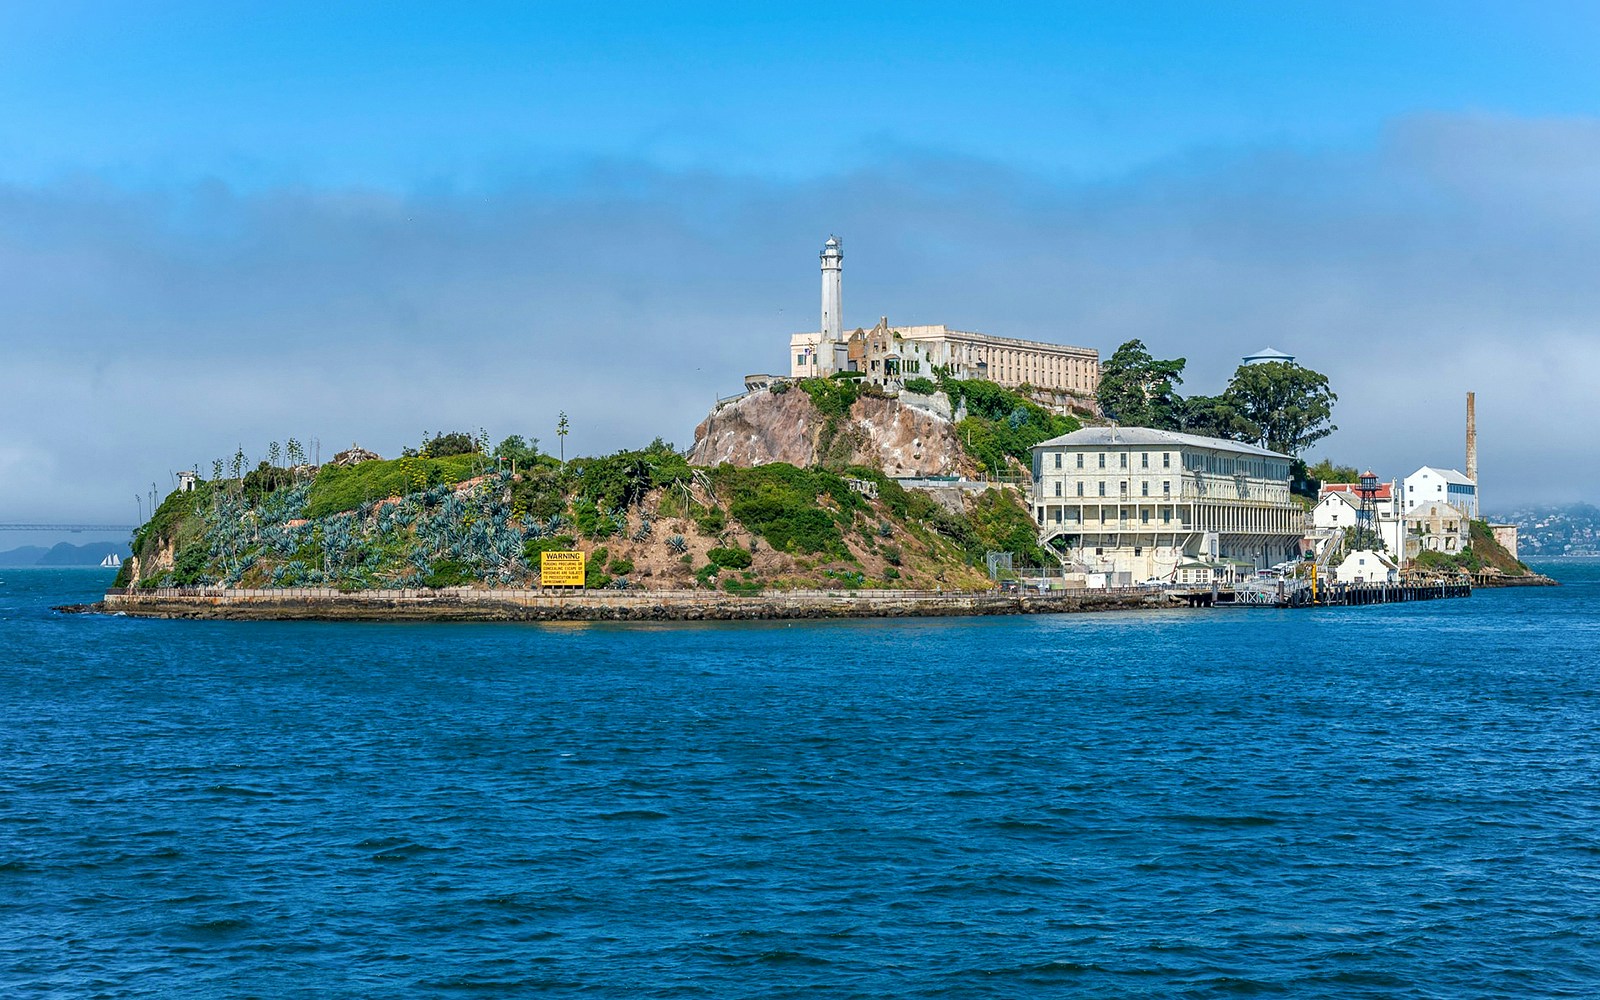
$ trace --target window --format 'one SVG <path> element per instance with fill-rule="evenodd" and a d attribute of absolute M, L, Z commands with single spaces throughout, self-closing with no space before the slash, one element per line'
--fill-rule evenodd
<path fill-rule="evenodd" d="M 1161 517 L 1163 523 L 1170 523 L 1172 509 L 1169 507 L 1161 507 Z"/>
<path fill-rule="evenodd" d="M 1125 480 L 1120 482 L 1120 495 L 1124 498 L 1128 497 L 1129 489 L 1128 482 Z"/>
<path fill-rule="evenodd" d="M 1103 548 L 1099 547 L 1098 546 L 1095 550 L 1095 553 L 1097 556 L 1105 554 Z"/>
<path fill-rule="evenodd" d="M 1119 455 L 1120 463 L 1120 467 L 1124 469 L 1128 468 L 1129 463 L 1128 461 L 1128 453 L 1122 453 Z"/>
<path fill-rule="evenodd" d="M 1150 521 L 1150 512 L 1148 508 L 1141 508 L 1140 513 L 1140 520 L 1142 524 L 1148 524 Z"/>
<path fill-rule="evenodd" d="M 1063 496 L 1063 485 L 1061 481 L 1057 480 L 1054 485 L 1054 494 L 1057 498 Z"/>
<path fill-rule="evenodd" d="M 1150 485 L 1148 481 L 1141 481 L 1141 495 L 1146 497 L 1150 495 Z"/>
<path fill-rule="evenodd" d="M 803 366 L 806 364 L 806 357 L 804 354 L 796 355 L 796 365 Z"/>
<path fill-rule="evenodd" d="M 1063 465 L 1062 456 L 1059 452 L 1054 455 L 1054 467 L 1057 469 L 1061 469 Z"/>
<path fill-rule="evenodd" d="M 1098 495 L 1102 497 L 1106 496 L 1106 484 L 1103 480 L 1098 483 Z"/>
<path fill-rule="evenodd" d="M 1080 497 L 1084 496 L 1085 491 L 1083 482 L 1079 481 L 1077 484 L 1076 494 Z"/>
<path fill-rule="evenodd" d="M 1098 454 L 1098 467 L 1103 469 L 1106 468 L 1106 456 L 1103 452 Z"/>
<path fill-rule="evenodd" d="M 1171 483 L 1169 479 L 1168 481 L 1163 481 L 1163 497 L 1170 498 L 1171 494 Z"/>
<path fill-rule="evenodd" d="M 1141 468 L 1149 468 L 1149 453 L 1141 453 Z"/>
<path fill-rule="evenodd" d="M 1133 555 L 1138 556 L 1142 555 L 1142 546 L 1135 546 Z"/>
<path fill-rule="evenodd" d="M 1083 453 L 1077 453 L 1076 458 L 1076 467 L 1080 469 L 1084 468 L 1084 457 Z"/>

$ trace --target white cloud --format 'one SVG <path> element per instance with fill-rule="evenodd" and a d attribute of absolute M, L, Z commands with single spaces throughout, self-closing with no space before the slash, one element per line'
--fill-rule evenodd
<path fill-rule="evenodd" d="M 715 395 L 736 392 L 744 373 L 782 367 L 786 334 L 817 322 L 816 248 L 830 230 L 846 237 L 846 312 L 851 323 L 930 322 L 1111 349 L 1136 336 L 1158 353 L 1190 358 L 1187 391 L 1216 392 L 1243 353 L 1271 343 L 1330 375 L 1339 394 L 1338 433 L 1318 451 L 1400 475 L 1423 463 L 1459 464 L 1462 393 L 1478 391 L 1486 494 L 1491 504 L 1600 495 L 1586 409 L 1598 382 L 1600 183 L 1586 167 L 1600 158 L 1600 124 L 1436 117 L 1403 122 L 1366 153 L 1259 151 L 1184 160 L 1110 184 L 1054 183 L 981 163 L 910 156 L 832 177 L 786 182 L 599 164 L 588 178 L 534 176 L 498 189 L 392 195 L 357 191 L 285 190 L 246 196 L 216 184 L 166 192 L 124 191 L 88 182 L 44 188 L 0 188 L 0 434 L 31 463 L 28 477 L 0 477 L 0 519 L 109 516 L 170 470 L 295 434 L 341 448 L 354 439 L 388 454 L 430 430 L 464 428 L 536 435 L 552 446 L 556 411 L 573 417 L 569 451 L 609 451 L 660 435 L 684 445 Z"/>

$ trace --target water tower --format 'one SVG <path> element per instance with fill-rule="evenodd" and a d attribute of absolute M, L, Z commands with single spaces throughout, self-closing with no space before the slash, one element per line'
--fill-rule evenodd
<path fill-rule="evenodd" d="M 1357 491 L 1360 501 L 1357 516 L 1357 528 L 1361 531 L 1370 531 L 1373 537 L 1379 539 L 1377 547 L 1382 548 L 1381 536 L 1378 532 L 1377 497 L 1380 489 L 1377 475 L 1369 469 L 1358 477 Z"/>

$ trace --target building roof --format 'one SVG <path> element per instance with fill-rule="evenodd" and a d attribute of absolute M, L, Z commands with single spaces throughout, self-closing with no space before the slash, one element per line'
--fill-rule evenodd
<path fill-rule="evenodd" d="M 1142 445 L 1199 448 L 1264 457 L 1288 459 L 1288 456 L 1251 444 L 1225 439 L 1140 427 L 1122 427 L 1113 425 L 1104 427 L 1087 427 L 1039 443 L 1034 449 L 1058 446 L 1097 446 Z"/>
<path fill-rule="evenodd" d="M 1444 480 L 1447 484 L 1452 485 L 1475 487 L 1476 483 L 1458 470 L 1424 466 L 1413 473 L 1411 478 L 1426 472 L 1430 472 Z"/>
<path fill-rule="evenodd" d="M 1321 486 L 1320 495 L 1325 496 L 1332 494 L 1346 493 L 1354 497 L 1360 497 L 1359 484 L 1337 483 L 1326 483 Z M 1392 499 L 1392 483 L 1381 483 L 1373 494 L 1374 498 L 1380 500 L 1387 500 Z"/>
<path fill-rule="evenodd" d="M 1244 363 L 1270 362 L 1274 361 L 1283 362 L 1293 362 L 1295 357 L 1275 349 L 1269 346 L 1243 358 Z"/>

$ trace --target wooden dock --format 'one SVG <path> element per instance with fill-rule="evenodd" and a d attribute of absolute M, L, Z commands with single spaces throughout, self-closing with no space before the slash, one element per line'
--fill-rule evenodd
<path fill-rule="evenodd" d="M 1282 581 L 1283 585 L 1275 588 L 1215 587 L 1207 589 L 1176 592 L 1172 596 L 1192 607 L 1237 606 L 1287 608 L 1296 607 L 1371 605 L 1470 597 L 1473 589 L 1470 582 L 1436 581 L 1421 583 L 1331 584 L 1321 580 L 1314 586 L 1308 581 Z"/>

